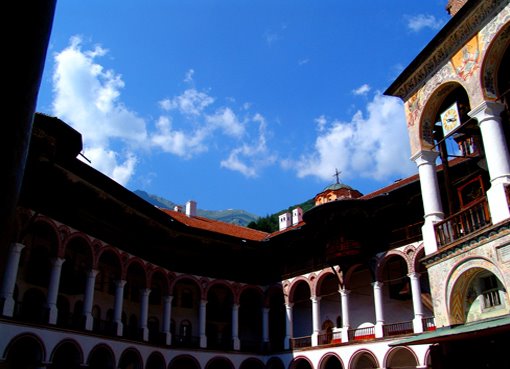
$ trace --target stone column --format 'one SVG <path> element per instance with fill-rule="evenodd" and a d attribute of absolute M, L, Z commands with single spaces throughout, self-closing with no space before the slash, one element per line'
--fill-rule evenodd
<path fill-rule="evenodd" d="M 421 295 L 420 276 L 418 272 L 408 274 L 410 281 L 412 295 L 414 315 L 413 323 L 414 333 L 423 333 L 423 308 L 421 300 Z"/>
<path fill-rule="evenodd" d="M 487 197 L 493 224 L 498 223 L 506 219 L 510 218 L 510 212 L 506 195 L 505 187 L 510 185 L 510 156 L 503 128 L 500 114 L 504 109 L 504 105 L 500 103 L 485 101 L 468 113 L 470 117 L 477 119 L 481 132 L 487 164 L 490 176 L 491 186 L 487 193 Z"/>
<path fill-rule="evenodd" d="M 377 281 L 373 283 L 374 301 L 376 321 L 375 328 L 375 334 L 377 338 L 383 337 L 384 314 L 383 307 L 383 283 Z"/>
<path fill-rule="evenodd" d="M 418 167 L 424 212 L 424 223 L 422 231 L 426 255 L 436 252 L 438 248 L 434 228 L 434 224 L 444 219 L 444 213 L 442 208 L 440 191 L 437 178 L 436 165 L 435 163 L 438 155 L 437 151 L 422 151 L 412 157 Z"/>
<path fill-rule="evenodd" d="M 165 338 L 165 344 L 167 345 L 171 345 L 172 340 L 171 331 L 171 312 L 173 296 L 169 295 L 163 298 L 163 307 L 162 328 L 162 332 Z"/>
<path fill-rule="evenodd" d="M 266 307 L 262 309 L 262 338 L 264 346 L 267 346 L 267 343 L 269 343 L 269 313 L 270 309 Z"/>
<path fill-rule="evenodd" d="M 350 291 L 344 288 L 340 290 L 341 300 L 342 322 L 342 342 L 347 342 L 349 341 L 348 330 L 350 329 L 349 306 L 349 297 Z"/>
<path fill-rule="evenodd" d="M 293 336 L 293 310 L 292 312 L 293 304 L 289 303 L 285 305 L 286 307 L 286 333 L 284 345 L 284 349 L 288 350 L 289 349 L 290 349 L 291 344 L 291 340 Z"/>
<path fill-rule="evenodd" d="M 66 259 L 56 257 L 52 261 L 52 267 L 50 277 L 47 299 L 47 305 L 49 312 L 48 324 L 57 324 L 58 313 L 57 302 L 60 280 L 62 266 Z"/>
<path fill-rule="evenodd" d="M 20 243 L 11 243 L 8 252 L 0 294 L 0 301 L 1 313 L 3 316 L 12 317 L 14 313 L 15 302 L 13 297 L 18 270 L 21 251 L 25 246 Z"/>
<path fill-rule="evenodd" d="M 318 338 L 320 331 L 320 297 L 314 296 L 311 297 L 312 305 L 312 326 L 313 330 L 312 334 L 311 339 L 312 346 L 318 346 Z"/>
<path fill-rule="evenodd" d="M 149 341 L 148 318 L 149 296 L 152 289 L 145 288 L 141 290 L 140 313 L 140 317 L 139 326 L 142 336 L 143 341 Z"/>
<path fill-rule="evenodd" d="M 84 296 L 83 310 L 83 314 L 85 322 L 85 329 L 89 331 L 93 330 L 93 319 L 92 312 L 94 297 L 94 290 L 96 277 L 98 273 L 98 270 L 92 269 L 88 272 L 87 278 Z"/>
<path fill-rule="evenodd" d="M 124 287 L 127 281 L 123 280 L 117 280 L 116 283 L 115 299 L 114 312 L 114 316 L 115 334 L 118 336 L 122 336 L 123 332 L 122 313 L 123 305 L 123 301 Z"/>
<path fill-rule="evenodd" d="M 238 328 L 239 330 L 238 324 L 239 318 L 238 320 L 239 314 L 239 304 L 234 303 L 232 307 L 232 337 L 233 349 L 236 350 L 240 350 L 240 341 L 238 335 Z"/>
<path fill-rule="evenodd" d="M 206 307 L 207 301 L 205 300 L 201 300 L 200 305 L 199 325 L 200 343 L 200 347 L 202 348 L 206 348 L 207 346 L 206 325 Z"/>

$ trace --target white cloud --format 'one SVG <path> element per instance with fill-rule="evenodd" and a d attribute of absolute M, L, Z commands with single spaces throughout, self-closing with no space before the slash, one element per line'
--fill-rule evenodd
<path fill-rule="evenodd" d="M 156 123 L 157 130 L 151 136 L 151 143 L 165 152 L 170 153 L 185 158 L 190 158 L 195 155 L 208 150 L 204 142 L 206 136 L 202 130 L 199 130 L 188 132 L 181 130 L 174 130 L 172 127 L 171 118 L 166 116 L 161 116 Z"/>
<path fill-rule="evenodd" d="M 58 117 L 71 125 L 81 133 L 83 138 L 85 156 L 91 160 L 93 166 L 120 183 L 124 185 L 129 181 L 135 169 L 137 158 L 134 152 L 147 137 L 145 121 L 127 108 L 119 100 L 120 92 L 124 85 L 122 78 L 112 70 L 106 70 L 100 65 L 96 63 L 96 59 L 107 54 L 107 50 L 97 46 L 93 50 L 81 51 L 81 37 L 73 37 L 70 41 L 70 45 L 65 49 L 54 55 L 55 67 L 53 78 L 54 99 L 53 104 L 53 113 Z M 118 145 L 124 146 L 122 152 L 117 149 Z"/>
<path fill-rule="evenodd" d="M 345 178 L 363 177 L 381 181 L 387 180 L 395 176 L 407 176 L 415 172 L 416 168 L 409 158 L 410 152 L 403 105 L 399 99 L 378 94 L 367 104 L 367 118 L 359 111 L 353 116 L 350 122 L 343 122 L 335 119 L 326 127 L 323 116 L 317 118 L 324 123 L 323 129 L 316 138 L 314 151 L 301 157 L 299 161 L 284 163 L 288 166 L 292 165 L 297 172 L 298 177 L 315 176 L 325 180 L 330 180 L 334 169 L 338 168 Z"/>
<path fill-rule="evenodd" d="M 260 114 L 255 114 L 250 120 L 250 121 L 258 124 L 258 137 L 250 144 L 245 143 L 231 151 L 227 159 L 221 161 L 220 166 L 233 171 L 237 171 L 247 177 L 257 177 L 261 169 L 267 166 L 274 164 L 276 160 L 276 156 L 270 153 L 266 143 L 266 119 Z"/>
<path fill-rule="evenodd" d="M 188 83 L 192 83 L 193 81 L 194 70 L 193 69 L 189 69 L 186 73 L 184 80 L 184 82 Z"/>
<path fill-rule="evenodd" d="M 230 136 L 236 137 L 240 137 L 244 134 L 245 130 L 244 125 L 240 123 L 236 115 L 231 108 L 226 107 L 221 109 L 217 110 L 214 114 L 205 116 L 205 121 L 211 125 L 211 129 L 219 128 L 226 134 Z"/>
<path fill-rule="evenodd" d="M 356 89 L 352 91 L 354 95 L 366 95 L 369 91 L 370 93 L 371 87 L 367 84 L 363 84 L 363 85 Z"/>
<path fill-rule="evenodd" d="M 407 24 L 408 28 L 415 32 L 418 32 L 425 28 L 429 28 L 433 30 L 439 30 L 443 26 L 444 22 L 432 15 L 422 14 L 412 16 L 406 16 L 407 20 Z"/>
<path fill-rule="evenodd" d="M 160 102 L 160 106 L 166 110 L 170 111 L 173 110 L 178 110 L 181 114 L 191 116 L 199 116 L 203 112 L 205 108 L 214 103 L 214 99 L 206 93 L 198 91 L 193 88 L 185 90 L 182 94 L 171 99 L 166 99 Z"/>

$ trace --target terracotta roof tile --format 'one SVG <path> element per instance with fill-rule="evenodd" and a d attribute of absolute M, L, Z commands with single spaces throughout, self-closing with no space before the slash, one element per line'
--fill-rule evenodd
<path fill-rule="evenodd" d="M 164 212 L 176 220 L 187 226 L 199 229 L 213 232 L 249 240 L 260 241 L 264 239 L 269 235 L 268 233 L 237 225 L 223 222 L 203 217 L 197 216 L 190 217 L 183 213 L 167 209 L 160 209 Z"/>

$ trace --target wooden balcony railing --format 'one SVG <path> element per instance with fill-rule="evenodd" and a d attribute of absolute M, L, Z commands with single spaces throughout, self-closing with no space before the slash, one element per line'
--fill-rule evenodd
<path fill-rule="evenodd" d="M 359 328 L 353 329 L 349 329 L 348 334 L 349 341 L 358 340 L 367 340 L 374 339 L 375 337 L 375 328 L 376 327 L 373 326 L 369 327 Z"/>
<path fill-rule="evenodd" d="M 393 323 L 383 325 L 383 335 L 386 336 L 394 336 L 401 335 L 410 334 L 414 332 L 413 324 L 411 320 L 407 322 L 403 322 Z"/>
<path fill-rule="evenodd" d="M 291 338 L 290 342 L 292 348 L 300 348 L 311 347 L 311 336 L 304 336 L 306 337 L 301 337 Z"/>
<path fill-rule="evenodd" d="M 487 201 L 486 197 L 482 197 L 470 206 L 455 214 L 439 222 L 434 225 L 437 243 L 439 248 L 443 247 L 454 242 L 470 235 L 475 232 L 491 225 L 491 220 Z"/>
<path fill-rule="evenodd" d="M 424 222 L 423 221 L 416 223 L 407 226 L 392 230 L 391 233 L 390 244 L 392 247 L 396 247 L 418 241 L 422 239 L 422 227 Z"/>

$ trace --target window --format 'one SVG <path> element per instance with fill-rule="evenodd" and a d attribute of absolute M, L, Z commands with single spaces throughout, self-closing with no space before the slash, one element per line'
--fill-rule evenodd
<path fill-rule="evenodd" d="M 501 299 L 500 297 L 497 278 L 493 275 L 481 278 L 482 291 L 483 301 L 483 305 L 485 309 L 495 307 L 501 305 Z"/>

